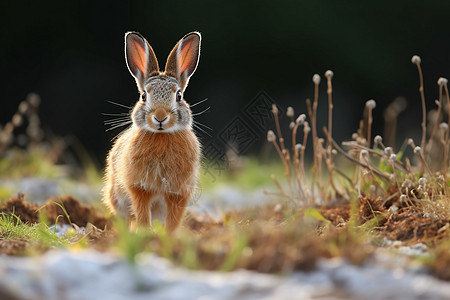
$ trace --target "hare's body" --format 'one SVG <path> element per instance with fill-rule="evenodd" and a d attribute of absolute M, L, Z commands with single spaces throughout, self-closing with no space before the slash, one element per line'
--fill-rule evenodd
<path fill-rule="evenodd" d="M 151 226 L 151 218 L 160 220 L 170 232 L 177 228 L 186 206 L 197 183 L 200 155 L 200 145 L 192 129 L 192 116 L 189 106 L 181 97 L 190 76 L 195 70 L 198 61 L 200 42 L 200 34 L 191 33 L 178 42 L 168 59 L 165 72 L 160 72 L 156 58 L 150 46 L 143 37 L 136 33 L 128 33 L 126 37 L 126 55 L 128 67 L 135 78 L 142 97 L 135 106 L 132 112 L 133 125 L 118 137 L 108 156 L 103 200 L 112 212 L 128 219 L 132 225 L 135 221 L 142 226 Z"/>
<path fill-rule="evenodd" d="M 113 147 L 107 160 L 108 165 L 107 172 L 107 184 L 105 188 L 105 198 L 112 211 L 124 217 L 134 216 L 138 209 L 151 211 L 151 218 L 157 219 L 168 227 L 173 229 L 177 226 L 186 205 L 197 182 L 200 150 L 199 144 L 193 132 L 189 130 L 171 133 L 155 133 L 142 131 L 136 128 L 130 128 L 122 134 Z M 143 204 L 133 206 L 132 197 L 147 198 L 142 200 Z"/>

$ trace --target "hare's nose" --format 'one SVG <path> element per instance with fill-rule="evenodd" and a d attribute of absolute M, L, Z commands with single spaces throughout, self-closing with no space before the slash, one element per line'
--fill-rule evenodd
<path fill-rule="evenodd" d="M 170 118 L 168 115 L 164 117 L 161 119 L 157 118 L 154 114 L 152 117 L 153 124 L 154 123 L 156 125 L 164 125 L 168 123 L 169 122 L 169 118 Z"/>

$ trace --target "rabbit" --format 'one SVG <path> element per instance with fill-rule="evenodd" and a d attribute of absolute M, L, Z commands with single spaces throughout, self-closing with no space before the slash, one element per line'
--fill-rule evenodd
<path fill-rule="evenodd" d="M 197 185 L 201 150 L 199 141 L 192 129 L 193 119 L 189 104 L 182 97 L 191 77 L 197 68 L 200 54 L 201 34 L 197 32 L 192 32 L 184 36 L 175 46 L 168 57 L 164 73 L 159 70 L 158 62 L 152 47 L 142 35 L 136 32 L 128 32 L 125 36 L 125 55 L 127 67 L 136 81 L 140 96 L 131 113 L 132 125 L 117 138 L 108 155 L 103 194 L 103 201 L 112 213 L 123 217 L 127 220 L 131 230 L 135 230 L 137 226 L 151 227 L 152 219 L 158 219 L 165 227 L 168 232 L 174 231 L 178 226 L 192 194 Z"/>

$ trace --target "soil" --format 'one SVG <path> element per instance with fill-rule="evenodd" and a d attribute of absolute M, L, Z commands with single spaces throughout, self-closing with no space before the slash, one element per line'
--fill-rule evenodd
<path fill-rule="evenodd" d="M 23 194 L 16 195 L 18 196 L 13 196 L 2 205 L 0 205 L 0 213 L 13 214 L 19 218 L 24 223 L 32 224 L 40 222 L 40 213 L 44 214 L 49 224 L 55 224 L 56 220 L 58 220 L 58 224 L 75 224 L 80 227 L 85 227 L 90 223 L 99 228 L 104 229 L 111 226 L 111 222 L 96 209 L 93 206 L 85 204 L 70 196 L 64 196 L 57 198 L 52 198 L 48 200 L 41 206 L 34 203 L 27 202 Z M 61 208 L 64 207 L 65 211 Z"/>
<path fill-rule="evenodd" d="M 105 249 L 110 243 L 112 232 L 104 229 L 111 228 L 111 221 L 100 213 L 95 207 L 85 204 L 70 196 L 64 196 L 47 200 L 42 207 L 34 203 L 27 202 L 23 194 L 18 194 L 17 196 L 13 196 L 4 203 L 0 205 L 0 213 L 13 214 L 22 222 L 28 224 L 38 223 L 42 218 L 46 220 L 48 225 L 59 224 L 73 224 L 79 227 L 85 227 L 87 235 L 93 246 L 99 249 Z M 21 255 L 25 254 L 27 249 L 30 245 L 29 241 L 18 239 L 0 239 L 0 253 L 11 255 Z M 46 247 L 39 250 L 46 251 Z M 60 207 L 63 206 L 66 212 Z"/>
<path fill-rule="evenodd" d="M 2 205 L 0 205 L 0 213 L 2 212 L 8 214 L 13 214 L 19 218 L 24 223 L 33 224 L 39 222 L 39 211 L 40 206 L 36 204 L 27 202 L 26 203 L 24 195 L 19 193 L 17 196 L 13 196 Z"/>
<path fill-rule="evenodd" d="M 70 196 L 65 196 L 57 198 L 52 198 L 46 201 L 45 208 L 45 213 L 51 225 L 52 223 L 53 225 L 58 217 L 58 223 L 63 224 L 75 224 L 80 227 L 86 227 L 90 223 L 96 227 L 103 230 L 111 227 L 111 221 L 106 218 L 96 209 L 93 206 L 85 204 Z M 67 214 L 63 211 L 62 207 L 64 207 Z M 70 220 L 68 219 L 67 215 L 69 216 Z"/>
<path fill-rule="evenodd" d="M 391 215 L 388 219 L 383 230 L 386 237 L 392 240 L 398 240 L 405 241 L 409 243 L 425 242 L 429 244 L 434 245 L 448 235 L 448 231 L 447 230 L 450 220 L 438 218 L 426 217 L 423 216 L 423 212 L 418 212 L 412 207 L 400 209 L 398 213 Z"/>
<path fill-rule="evenodd" d="M 274 204 L 261 207 L 227 212 L 219 221 L 204 215 L 188 212 L 181 227 L 176 233 L 172 242 L 170 255 L 176 263 L 182 263 L 185 258 L 186 243 L 192 243 L 196 252 L 197 268 L 213 270 L 227 268 L 227 260 L 233 251 L 239 251 L 233 266 L 263 272 L 276 272 L 294 270 L 310 270 L 314 268 L 317 260 L 322 257 L 342 256 L 356 264 L 361 264 L 373 253 L 375 246 L 363 241 L 361 237 L 351 233 L 346 225 L 349 221 L 353 211 L 349 203 L 315 207 L 319 212 L 335 226 L 323 233 L 326 224 L 322 221 L 307 228 L 302 220 L 303 212 Z M 45 215 L 50 224 L 59 223 L 72 224 L 86 228 L 89 245 L 97 250 L 106 251 L 117 241 L 118 236 L 109 219 L 93 206 L 84 204 L 70 196 L 49 199 L 42 207 L 26 202 L 23 194 L 12 197 L 0 207 L 0 212 L 13 213 L 24 222 L 33 223 L 39 222 L 41 213 Z M 409 243 L 425 242 L 429 245 L 434 245 L 448 234 L 449 220 L 434 218 L 426 218 L 418 213 L 413 207 L 400 207 L 396 213 L 390 213 L 380 198 L 374 199 L 367 196 L 360 198 L 359 205 L 354 209 L 359 225 L 363 224 L 376 218 L 375 229 L 380 236 Z M 24 240 L 4 240 L 0 241 L 0 253 L 11 255 L 23 255 L 30 245 Z M 166 256 L 167 242 L 153 234 L 146 242 L 148 249 L 160 255 Z M 435 271 L 443 278 L 450 278 L 449 273 L 440 269 Z M 239 239 L 243 239 L 244 249 L 239 249 Z M 65 213 L 60 206 L 64 207 L 69 217 Z M 343 232 L 346 240 L 342 241 Z"/>
<path fill-rule="evenodd" d="M 0 253 L 2 253 L 8 255 L 21 255 L 25 254 L 26 249 L 29 244 L 27 241 L 19 239 L 0 239 Z"/>

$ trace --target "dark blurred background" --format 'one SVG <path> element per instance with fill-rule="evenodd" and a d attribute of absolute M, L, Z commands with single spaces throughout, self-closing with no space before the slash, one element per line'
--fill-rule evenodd
<path fill-rule="evenodd" d="M 205 144 L 213 138 L 263 89 L 281 107 L 293 106 L 297 113 L 306 112 L 305 99 L 313 96 L 312 76 L 315 72 L 322 76 L 319 104 L 319 127 L 326 125 L 327 100 L 324 73 L 328 69 L 334 70 L 334 135 L 337 140 L 349 139 L 358 126 L 365 101 L 372 98 L 376 100 L 374 134 L 383 133 L 383 109 L 398 96 L 405 96 L 409 106 L 399 117 L 398 137 L 399 143 L 408 136 L 419 136 L 421 115 L 419 98 L 417 69 L 411 62 L 411 55 L 421 55 L 428 107 L 432 108 L 438 94 L 437 77 L 450 75 L 450 1 L 226 1 L 222 3 L 209 1 L 49 1 L 8 1 L 1 4 L 0 74 L 1 124 L 7 122 L 17 109 L 18 103 L 32 91 L 43 97 L 40 109 L 43 126 L 59 136 L 76 136 L 101 166 L 114 136 L 118 131 L 106 132 L 105 119 L 100 113 L 115 113 L 127 110 L 110 104 L 106 100 L 118 102 L 130 106 L 138 99 L 136 85 L 125 65 L 123 37 L 126 31 L 135 30 L 143 34 L 154 48 L 161 66 L 176 42 L 187 32 L 198 30 L 203 34 L 202 52 L 199 66 L 184 96 L 191 104 L 208 97 L 208 102 L 194 107 L 197 112 L 211 105 L 211 112 L 198 116 L 197 120 L 212 128 L 211 137 L 199 132 Z M 265 133 L 247 152 L 258 152 L 259 146 L 265 143 Z"/>

